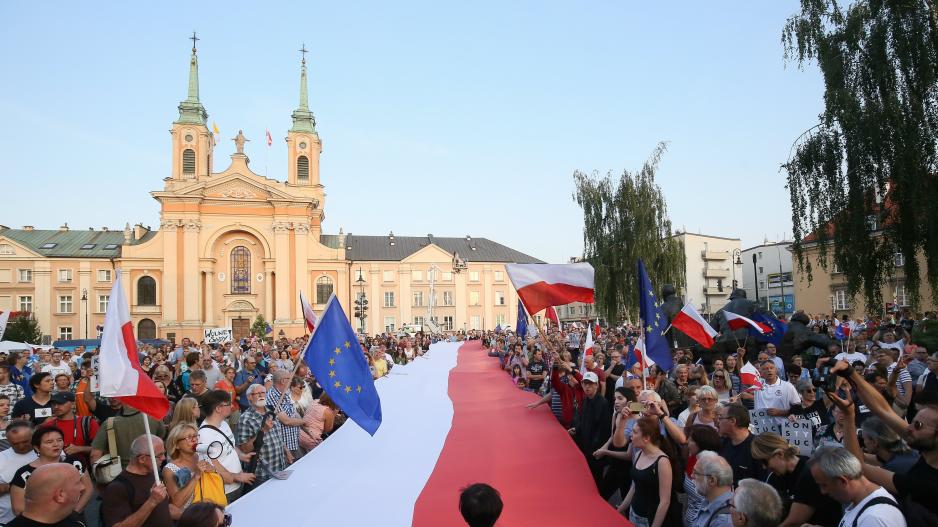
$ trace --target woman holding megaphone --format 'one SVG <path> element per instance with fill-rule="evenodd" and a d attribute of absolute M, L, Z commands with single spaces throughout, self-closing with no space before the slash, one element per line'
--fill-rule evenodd
<path fill-rule="evenodd" d="M 199 435 L 198 430 L 193 424 L 181 423 L 173 427 L 167 436 L 166 447 L 169 460 L 163 469 L 162 477 L 171 502 L 177 507 L 184 508 L 191 504 L 200 480 L 205 473 L 211 473 L 215 470 L 211 462 L 205 459 L 212 457 L 212 445 L 198 445 Z M 218 442 L 215 457 L 220 454 L 222 445 Z M 200 461 L 200 453 L 204 459 Z"/>

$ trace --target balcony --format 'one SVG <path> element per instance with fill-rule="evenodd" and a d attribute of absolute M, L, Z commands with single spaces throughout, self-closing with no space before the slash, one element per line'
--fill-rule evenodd
<path fill-rule="evenodd" d="M 712 251 L 702 250 L 701 255 L 702 259 L 707 260 L 717 260 L 715 261 L 730 260 L 730 255 L 729 251 Z"/>
<path fill-rule="evenodd" d="M 714 287 L 703 287 L 703 291 L 706 296 L 714 296 L 727 297 L 730 292 L 729 288 L 725 287 L 721 290 L 720 288 Z"/>
<path fill-rule="evenodd" d="M 702 272 L 704 278 L 724 279 L 729 278 L 731 273 L 730 269 L 705 268 Z"/>

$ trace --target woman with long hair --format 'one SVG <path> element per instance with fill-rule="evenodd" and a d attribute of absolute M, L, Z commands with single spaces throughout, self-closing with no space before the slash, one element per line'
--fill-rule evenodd
<path fill-rule="evenodd" d="M 210 461 L 200 460 L 196 449 L 199 439 L 198 429 L 190 423 L 180 423 L 171 429 L 167 437 L 165 444 L 168 460 L 162 471 L 162 477 L 171 503 L 176 507 L 184 508 L 191 504 L 198 484 L 203 472 L 214 472 L 214 467 Z"/>
<path fill-rule="evenodd" d="M 173 416 L 169 426 L 170 430 L 179 424 L 186 423 L 197 427 L 197 422 L 201 416 L 198 401 L 193 397 L 183 397 L 176 405 L 173 412 Z"/>
<path fill-rule="evenodd" d="M 225 512 L 223 507 L 211 502 L 200 502 L 187 507 L 178 520 L 175 527 L 223 527 L 231 525 L 231 515 Z"/>
<path fill-rule="evenodd" d="M 724 369 L 730 376 L 731 386 L 734 395 L 739 395 L 741 388 L 740 371 L 741 365 L 739 362 L 737 354 L 731 354 L 726 357 Z"/>
<path fill-rule="evenodd" d="M 628 403 L 636 401 L 634 391 L 624 387 L 619 387 L 614 389 L 614 398 L 611 431 L 610 437 L 605 444 L 593 453 L 594 458 L 599 459 L 606 458 L 608 468 L 598 485 L 601 496 L 608 500 L 618 489 L 623 497 L 628 491 L 631 481 L 629 475 L 629 467 L 628 463 L 631 459 L 631 453 L 627 447 L 617 447 L 612 444 L 613 437 L 618 427 L 625 427 L 632 418 L 632 414 Z"/>
<path fill-rule="evenodd" d="M 302 449 L 306 452 L 310 451 L 321 443 L 325 434 L 326 435 L 332 431 L 336 414 L 335 410 L 327 404 L 332 404 L 327 394 L 322 394 L 319 400 L 313 399 L 305 410 L 303 417 L 305 425 L 300 431 L 299 441 Z"/>
<path fill-rule="evenodd" d="M 17 515 L 22 513 L 25 508 L 25 493 L 26 483 L 29 477 L 34 470 L 44 465 L 56 463 L 65 463 L 73 465 L 81 475 L 81 483 L 84 489 L 81 497 L 75 507 L 74 512 L 80 514 L 92 497 L 93 487 L 89 476 L 83 463 L 80 458 L 64 454 L 64 435 L 59 428 L 51 426 L 37 428 L 33 433 L 31 443 L 38 456 L 34 461 L 19 468 L 15 473 L 10 483 L 10 497 L 13 513 Z"/>
<path fill-rule="evenodd" d="M 718 428 L 716 412 L 718 401 L 718 395 L 716 390 L 710 386 L 700 386 L 696 392 L 696 401 L 697 405 L 695 409 L 687 418 L 685 422 L 685 435 L 689 436 L 690 429 L 694 426 L 699 425 L 709 426 L 715 430 Z"/>
<path fill-rule="evenodd" d="M 800 526 L 805 523 L 817 525 L 837 525 L 842 515 L 842 508 L 839 503 L 822 494 L 809 469 L 808 457 L 800 455 L 798 448 L 789 444 L 785 439 L 773 432 L 763 432 L 754 438 L 751 445 L 751 453 L 754 461 L 763 465 L 769 474 L 765 481 L 777 490 L 782 499 L 785 519 L 782 526 Z"/>
<path fill-rule="evenodd" d="M 671 449 L 661 435 L 658 422 L 651 417 L 642 417 L 632 426 L 631 443 L 634 452 L 631 470 L 632 483 L 628 492 L 618 509 L 621 513 L 627 511 L 629 519 L 636 527 L 678 527 L 681 519 L 671 512 L 674 495 L 672 487 L 674 477 L 673 466 L 674 453 L 665 451 Z"/>
<path fill-rule="evenodd" d="M 733 388 L 731 376 L 729 372 L 725 370 L 715 371 L 711 383 L 711 387 L 716 391 L 719 402 L 728 402 L 735 394 Z"/>

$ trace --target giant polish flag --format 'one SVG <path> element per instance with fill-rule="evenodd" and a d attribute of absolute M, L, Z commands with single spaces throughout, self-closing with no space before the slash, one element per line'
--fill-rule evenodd
<path fill-rule="evenodd" d="M 318 324 L 319 319 L 313 310 L 307 299 L 305 297 L 302 291 L 299 292 L 300 300 L 305 322 L 309 333 L 312 334 L 315 328 Z"/>
<path fill-rule="evenodd" d="M 169 401 L 148 375 L 140 367 L 137 347 L 127 302 L 121 283 L 121 270 L 117 268 L 115 279 L 110 294 L 101 341 L 98 376 L 101 396 L 116 398 L 122 402 L 158 420 L 163 419 L 169 411 Z"/>
<path fill-rule="evenodd" d="M 761 334 L 767 333 L 772 331 L 773 329 L 762 323 L 756 322 L 746 317 L 727 311 L 723 312 L 728 325 L 731 330 L 747 329 L 751 328 Z"/>
<path fill-rule="evenodd" d="M 710 349 L 714 343 L 714 337 L 718 334 L 701 316 L 691 304 L 686 304 L 678 314 L 674 318 L 671 323 L 673 327 L 680 330 L 700 344 L 706 349 Z"/>
<path fill-rule="evenodd" d="M 506 269 L 512 282 L 529 313 L 537 313 L 550 306 L 562 305 L 574 302 L 594 303 L 594 270 L 590 264 L 585 262 L 572 264 L 507 264 Z"/>
<path fill-rule="evenodd" d="M 598 494 L 584 457 L 546 405 L 530 411 L 526 405 L 539 399 L 536 394 L 518 390 L 507 374 L 499 368 L 498 358 L 487 357 L 479 340 L 462 343 L 436 342 L 424 357 L 405 365 L 396 365 L 389 374 L 373 383 L 381 399 L 382 423 L 373 436 L 355 424 L 346 423 L 293 465 L 288 480 L 270 479 L 227 507 L 238 525 L 341 526 L 432 527 L 465 525 L 457 508 L 461 489 L 480 481 L 498 489 L 505 507 L 496 525 L 500 527 L 553 526 L 557 525 L 622 526 L 630 525 Z M 377 503 L 362 496 L 375 494 L 371 489 L 394 489 Z M 545 496 L 563 496 L 562 506 L 545 501 Z"/>

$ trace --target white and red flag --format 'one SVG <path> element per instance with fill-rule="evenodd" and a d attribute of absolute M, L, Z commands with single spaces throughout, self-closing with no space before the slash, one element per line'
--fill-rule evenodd
<path fill-rule="evenodd" d="M 121 270 L 118 268 L 110 294 L 101 341 L 98 376 L 101 396 L 114 398 L 158 420 L 164 419 L 169 410 L 169 401 L 148 375 L 142 370 L 126 298 L 121 283 Z"/>
<path fill-rule="evenodd" d="M 634 349 L 634 354 L 635 352 L 637 362 L 642 365 L 643 375 L 648 376 L 647 370 L 656 364 L 652 358 L 645 353 L 644 337 L 640 337 L 636 342 Z"/>
<path fill-rule="evenodd" d="M 575 302 L 594 303 L 594 270 L 589 263 L 582 262 L 573 264 L 506 264 L 506 270 L 523 303 L 529 313 L 536 313 L 550 306 L 563 305 Z"/>
<path fill-rule="evenodd" d="M 9 319 L 10 311 L 0 311 L 0 340 L 2 340 Z"/>
<path fill-rule="evenodd" d="M 546 319 L 551 321 L 555 326 L 559 326 L 559 318 L 557 313 L 554 307 L 551 306 L 546 309 L 545 314 Z"/>
<path fill-rule="evenodd" d="M 765 324 L 754 321 L 746 317 L 725 310 L 723 313 L 731 330 L 746 329 L 752 328 L 756 331 L 763 334 L 770 333 L 774 330 Z"/>
<path fill-rule="evenodd" d="M 686 304 L 671 322 L 672 326 L 680 330 L 700 344 L 706 349 L 710 349 L 714 343 L 714 337 L 718 334 L 703 318 L 696 310 L 692 304 Z"/>
<path fill-rule="evenodd" d="M 311 335 L 319 321 L 319 317 L 315 313 L 309 303 L 306 299 L 302 291 L 300 291 L 300 300 L 306 326 Z"/>
<path fill-rule="evenodd" d="M 744 363 L 740 370 L 740 382 L 745 385 L 749 385 L 757 389 L 762 389 L 763 385 L 761 376 L 758 370 L 750 362 L 744 362 Z"/>
<path fill-rule="evenodd" d="M 594 330 L 594 334 L 598 339 L 601 335 L 601 329 L 598 318 L 595 323 Z"/>
<path fill-rule="evenodd" d="M 586 373 L 586 357 L 593 357 L 593 350 L 594 342 L 592 336 L 592 330 L 589 324 L 587 324 L 586 333 L 583 356 L 580 363 L 580 371 L 581 375 Z"/>

